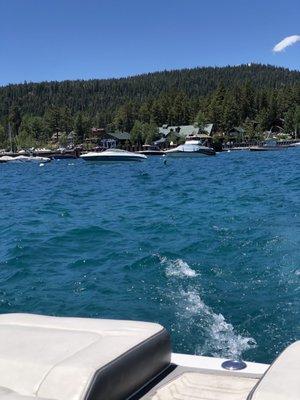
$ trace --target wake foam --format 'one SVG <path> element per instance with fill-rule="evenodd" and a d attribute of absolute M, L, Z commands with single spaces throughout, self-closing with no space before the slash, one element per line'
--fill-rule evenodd
<path fill-rule="evenodd" d="M 181 289 L 181 309 L 178 313 L 181 319 L 185 320 L 185 325 L 186 329 L 191 330 L 194 334 L 198 331 L 199 336 L 204 336 L 204 342 L 196 347 L 196 353 L 202 355 L 210 355 L 223 358 L 240 358 L 243 352 L 252 348 L 256 347 L 256 341 L 250 337 L 244 337 L 236 333 L 233 326 L 227 322 L 222 314 L 216 314 L 210 307 L 205 304 L 195 289 L 190 289 L 186 291 Z"/>
<path fill-rule="evenodd" d="M 222 314 L 218 314 L 202 300 L 199 294 L 203 290 L 199 282 L 199 274 L 181 259 L 171 259 L 158 255 L 161 265 L 163 266 L 166 277 L 170 279 L 168 283 L 168 291 L 163 293 L 171 300 L 175 307 L 176 322 L 174 328 L 181 337 L 181 341 L 189 347 L 191 343 L 197 343 L 194 349 L 195 354 L 206 355 L 224 358 L 240 358 L 243 352 L 252 348 L 256 347 L 256 342 L 253 338 L 243 336 L 235 332 L 233 325 L 227 322 Z"/>
<path fill-rule="evenodd" d="M 186 262 L 181 259 L 171 260 L 165 257 L 160 257 L 160 261 L 162 265 L 166 267 L 165 269 L 165 273 L 167 277 L 174 277 L 185 278 L 187 277 L 192 278 L 197 276 L 198 275 L 195 270 L 192 269 Z"/>

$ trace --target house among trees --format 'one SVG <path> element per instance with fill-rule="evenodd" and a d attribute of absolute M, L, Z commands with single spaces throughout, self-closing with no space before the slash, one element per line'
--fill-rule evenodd
<path fill-rule="evenodd" d="M 159 127 L 159 134 L 160 134 L 162 138 L 167 138 L 171 136 L 174 136 L 180 139 L 185 139 L 188 137 L 198 137 L 203 134 L 211 136 L 213 134 L 214 130 L 214 124 L 210 123 L 211 124 L 205 124 L 202 128 L 200 127 L 196 127 L 193 125 L 170 126 L 166 124 Z"/>
<path fill-rule="evenodd" d="M 106 132 L 105 128 L 100 128 L 92 127 L 91 131 L 88 137 L 85 138 L 85 142 L 89 144 L 98 145 L 100 142 L 104 134 L 105 136 Z"/>
<path fill-rule="evenodd" d="M 130 134 L 127 132 L 109 132 L 104 135 L 100 142 L 100 145 L 105 148 L 107 148 L 124 147 L 130 140 Z"/>
<path fill-rule="evenodd" d="M 51 142 L 54 143 L 58 143 L 60 138 L 61 138 L 64 133 L 65 132 L 56 132 L 52 134 L 51 138 Z"/>
<path fill-rule="evenodd" d="M 93 127 L 91 130 L 91 134 L 85 141 L 88 143 L 95 145 L 100 145 L 101 147 L 108 148 L 113 148 L 121 146 L 124 146 L 126 142 L 130 141 L 130 134 L 126 132 L 106 132 L 106 128 L 97 128 Z"/>
<path fill-rule="evenodd" d="M 279 134 L 283 134 L 284 132 L 284 124 L 285 122 L 283 118 L 278 118 L 274 120 L 271 127 L 269 131 L 272 136 L 277 136 Z"/>
<path fill-rule="evenodd" d="M 238 127 L 234 127 L 230 129 L 226 132 L 226 136 L 231 140 L 237 141 L 239 142 L 243 142 L 245 138 L 245 133 L 246 133 L 244 128 L 239 126 Z"/>
<path fill-rule="evenodd" d="M 75 131 L 71 131 L 67 136 L 67 144 L 70 146 L 74 146 L 76 141 L 77 135 Z"/>

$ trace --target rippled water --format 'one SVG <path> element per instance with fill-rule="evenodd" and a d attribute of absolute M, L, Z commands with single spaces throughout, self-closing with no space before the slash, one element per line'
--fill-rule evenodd
<path fill-rule="evenodd" d="M 262 153 L 240 152 L 223 153 L 210 158 L 168 160 L 166 166 L 161 158 L 152 157 L 146 163 L 106 165 L 88 163 L 81 160 L 60 160 L 43 166 L 23 164 L 0 164 L 0 280 L 0 312 L 31 312 L 55 315 L 82 316 L 159 321 L 171 331 L 175 351 L 209 355 L 226 356 L 242 355 L 245 359 L 268 362 L 289 343 L 299 337 L 300 255 L 300 149 L 289 149 L 285 151 Z"/>

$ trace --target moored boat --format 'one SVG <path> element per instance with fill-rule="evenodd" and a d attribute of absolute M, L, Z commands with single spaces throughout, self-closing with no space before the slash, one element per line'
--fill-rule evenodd
<path fill-rule="evenodd" d="M 152 145 L 143 145 L 143 149 L 137 152 L 137 153 L 147 155 L 145 156 L 152 155 L 164 155 L 165 153 L 165 152 L 161 150 L 158 146 Z"/>
<path fill-rule="evenodd" d="M 279 145 L 277 141 L 274 139 L 268 139 L 262 144 L 263 145 L 250 147 L 250 151 L 271 151 L 282 150 L 289 147 L 289 145 Z"/>
<path fill-rule="evenodd" d="M 85 154 L 80 155 L 80 158 L 84 159 L 86 161 L 112 162 L 122 162 L 139 161 L 143 161 L 148 158 L 144 154 L 140 154 L 131 152 L 125 150 L 117 149 L 108 149 L 102 152 L 89 152 Z"/>
<path fill-rule="evenodd" d="M 51 159 L 47 157 L 31 156 L 20 155 L 15 157 L 9 156 L 4 156 L 0 157 L 0 163 L 4 163 L 11 162 L 16 163 L 16 162 L 20 163 L 27 162 L 33 162 L 46 163 L 51 161 Z"/>
<path fill-rule="evenodd" d="M 290 144 L 289 147 L 293 147 L 300 148 L 300 142 L 295 142 L 297 143 Z"/>
<path fill-rule="evenodd" d="M 165 153 L 169 158 L 169 156 L 174 157 L 189 157 L 208 156 L 212 156 L 216 154 L 215 150 L 214 149 L 203 144 L 204 143 L 200 140 L 188 140 L 182 145 L 180 145 L 175 148 L 168 150 L 165 151 Z"/>

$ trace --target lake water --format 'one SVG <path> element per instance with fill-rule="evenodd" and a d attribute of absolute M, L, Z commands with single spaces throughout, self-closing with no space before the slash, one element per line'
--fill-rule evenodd
<path fill-rule="evenodd" d="M 152 157 L 143 163 L 106 165 L 75 160 L 54 161 L 43 166 L 31 164 L 0 164 L 0 313 L 13 312 L 30 312 L 55 315 L 131 319 L 161 322 L 171 331 L 174 351 L 227 357 L 240 355 L 249 360 L 269 362 L 287 345 L 299 337 L 300 307 L 300 149 L 289 149 L 279 152 L 254 153 L 246 151 L 219 154 L 215 157 L 169 160 L 165 166 L 161 157 Z"/>

